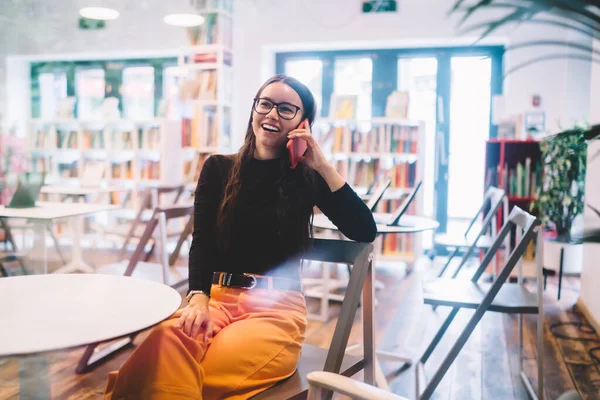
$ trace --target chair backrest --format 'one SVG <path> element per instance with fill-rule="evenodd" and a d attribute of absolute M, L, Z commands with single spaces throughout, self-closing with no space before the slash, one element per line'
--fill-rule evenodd
<path fill-rule="evenodd" d="M 371 211 L 375 211 L 376 208 L 383 196 L 385 192 L 391 184 L 391 179 L 389 178 L 384 181 L 385 182 L 372 192 L 371 196 L 368 201 L 366 205 Z"/>
<path fill-rule="evenodd" d="M 480 228 L 470 246 L 464 254 L 459 265 L 456 269 L 452 276 L 453 279 L 457 276 L 462 268 L 467 262 L 475 250 L 478 242 L 480 238 L 493 223 L 502 204 L 505 198 L 505 194 L 504 190 L 491 186 L 490 186 L 486 192 L 483 202 L 476 215 L 470 222 L 469 226 L 466 231 L 464 236 L 467 237 L 469 232 L 480 215 L 488 206 L 489 208 L 485 214 Z"/>
<path fill-rule="evenodd" d="M 536 234 L 542 222 L 532 215 L 515 206 L 512 210 L 493 243 L 487 251 L 480 265 L 471 278 L 472 282 L 477 282 L 488 266 L 492 259 L 493 259 L 507 237 L 513 230 L 516 230 L 516 242 L 506 259 L 497 280 L 504 282 L 522 257 L 525 252 L 527 247 Z"/>
<path fill-rule="evenodd" d="M 465 239 L 467 237 L 471 229 L 484 211 L 488 209 L 483 218 L 482 229 L 479 236 L 483 234 L 487 228 L 493 217 L 497 212 L 505 197 L 505 191 L 493 186 L 489 186 L 485 193 L 483 201 L 481 206 L 470 222 L 467 229 L 464 234 Z"/>
<path fill-rule="evenodd" d="M 404 199 L 401 204 L 392 215 L 390 220 L 389 225 L 397 225 L 403 215 L 405 214 L 416 195 L 422 184 L 420 180 L 412 190 L 408 193 Z"/>
<path fill-rule="evenodd" d="M 144 230 L 130 259 L 124 275 L 127 276 L 131 276 L 137 264 L 142 258 L 147 244 L 154 234 L 156 227 L 160 224 L 165 226 L 162 227 L 166 229 L 166 224 L 161 224 L 161 218 L 165 222 L 174 219 L 185 217 L 191 218 L 193 215 L 193 205 L 188 205 L 184 206 L 178 206 L 155 208 L 152 217 L 147 222 Z M 160 253 L 162 256 L 166 251 L 166 247 L 164 246 Z M 163 239 L 166 235 L 166 232 L 163 232 Z M 171 260 L 170 265 L 173 265 L 174 260 Z M 163 256 L 162 264 L 166 258 Z M 183 230 L 182 235 L 187 234 Z"/>
<path fill-rule="evenodd" d="M 314 239 L 312 249 L 303 254 L 303 260 L 318 261 L 332 263 L 349 264 L 353 266 L 351 270 L 350 277 L 335 328 L 323 371 L 339 373 L 342 364 L 350 333 L 365 281 L 370 270 L 372 271 L 373 245 L 369 243 L 362 243 L 342 240 L 320 239 Z M 370 352 L 366 350 L 369 344 L 365 338 L 365 359 Z M 373 360 L 365 360 L 369 363 Z"/>

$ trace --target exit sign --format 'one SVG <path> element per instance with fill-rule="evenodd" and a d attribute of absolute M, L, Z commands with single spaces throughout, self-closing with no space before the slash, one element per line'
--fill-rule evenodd
<path fill-rule="evenodd" d="M 94 30 L 101 29 L 105 28 L 106 24 L 104 20 L 89 19 L 89 18 L 80 17 L 79 20 L 79 28 L 83 30 Z"/>
<path fill-rule="evenodd" d="M 385 12 L 397 12 L 396 4 L 396 0 L 363 0 L 362 5 L 362 10 L 364 13 Z"/>

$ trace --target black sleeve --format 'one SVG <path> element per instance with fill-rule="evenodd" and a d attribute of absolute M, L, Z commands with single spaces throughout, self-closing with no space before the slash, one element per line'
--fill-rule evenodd
<path fill-rule="evenodd" d="M 375 240 L 377 229 L 371 210 L 367 207 L 365 203 L 347 183 L 339 189 L 333 192 L 321 176 L 316 172 L 316 205 L 340 230 L 345 236 L 352 240 L 359 242 L 372 242 Z"/>
<path fill-rule="evenodd" d="M 222 188 L 222 181 L 220 165 L 217 157 L 211 156 L 206 161 L 202 169 L 195 192 L 194 205 L 194 222 L 193 237 L 189 255 L 189 290 L 201 290 L 210 295 L 213 274 L 216 268 L 217 252 L 215 233 L 216 220 Z"/>

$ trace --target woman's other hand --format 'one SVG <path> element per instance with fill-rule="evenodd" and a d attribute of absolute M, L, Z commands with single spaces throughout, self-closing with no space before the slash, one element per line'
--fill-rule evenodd
<path fill-rule="evenodd" d="M 198 294 L 192 297 L 188 305 L 177 312 L 176 316 L 179 315 L 179 319 L 176 325 L 178 328 L 182 328 L 184 333 L 190 337 L 195 338 L 202 333 L 201 339 L 205 342 L 212 338 L 213 332 L 213 325 L 210 317 L 210 313 L 208 305 L 209 298 L 202 294 Z"/>

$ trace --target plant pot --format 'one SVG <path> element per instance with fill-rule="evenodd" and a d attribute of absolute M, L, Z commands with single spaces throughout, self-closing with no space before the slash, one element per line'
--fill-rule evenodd
<path fill-rule="evenodd" d="M 583 260 L 583 244 L 574 242 L 567 243 L 552 239 L 545 239 L 543 246 L 543 265 L 546 269 L 555 271 L 557 274 L 559 271 L 560 263 L 561 249 L 564 249 L 563 262 L 563 275 L 573 275 L 581 273 Z"/>

